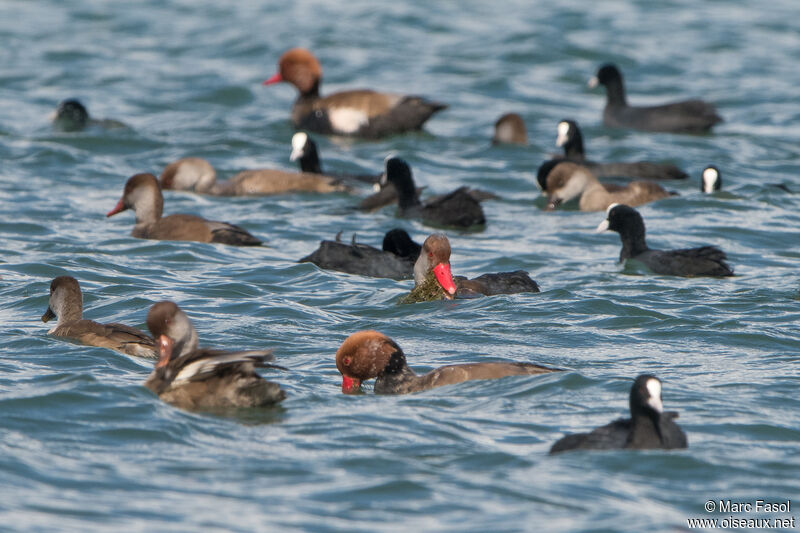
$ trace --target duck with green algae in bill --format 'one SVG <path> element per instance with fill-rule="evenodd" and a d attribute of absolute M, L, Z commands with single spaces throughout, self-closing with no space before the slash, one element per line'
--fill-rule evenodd
<path fill-rule="evenodd" d="M 451 249 L 448 238 L 443 234 L 433 234 L 426 239 L 414 267 L 415 288 L 398 303 L 413 303 L 443 299 L 470 298 L 482 295 L 512 294 L 526 292 L 539 292 L 538 284 L 524 271 L 520 271 L 485 274 L 473 279 L 468 279 L 462 276 L 452 277 L 450 262 Z"/>

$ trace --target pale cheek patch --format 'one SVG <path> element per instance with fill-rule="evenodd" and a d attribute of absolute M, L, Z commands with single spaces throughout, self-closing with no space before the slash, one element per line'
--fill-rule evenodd
<path fill-rule="evenodd" d="M 334 108 L 329 110 L 329 119 L 331 124 L 334 129 L 347 133 L 354 133 L 363 126 L 368 123 L 368 116 L 362 111 L 352 108 Z"/>

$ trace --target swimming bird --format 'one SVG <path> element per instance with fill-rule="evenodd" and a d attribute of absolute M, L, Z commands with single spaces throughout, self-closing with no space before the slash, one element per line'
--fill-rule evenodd
<path fill-rule="evenodd" d="M 160 357 L 144 385 L 166 402 L 185 409 L 209 409 L 270 406 L 280 402 L 287 396 L 278 384 L 267 381 L 256 372 L 256 368 L 282 368 L 266 363 L 274 359 L 270 350 L 260 350 L 229 352 L 198 347 L 198 335 L 187 315 L 172 301 L 162 301 L 153 305 L 147 315 L 147 326 L 158 344 Z"/>
<path fill-rule="evenodd" d="M 585 159 L 583 136 L 576 121 L 566 119 L 559 122 L 557 126 L 557 132 L 556 147 L 564 147 L 564 159 L 580 164 L 588 168 L 599 178 L 608 177 L 630 177 L 644 179 L 655 179 L 672 180 L 689 178 L 687 174 L 673 164 L 656 163 L 647 161 L 631 162 L 622 162 L 600 163 Z"/>
<path fill-rule="evenodd" d="M 80 131 L 92 126 L 96 126 L 107 129 L 122 128 L 128 127 L 124 123 L 110 119 L 97 119 L 91 118 L 85 106 L 78 99 L 67 99 L 60 102 L 52 115 L 52 122 L 55 129 L 66 132 L 71 132 Z"/>
<path fill-rule="evenodd" d="M 275 169 L 258 169 L 241 171 L 225 182 L 217 183 L 215 170 L 207 160 L 195 157 L 190 157 L 177 160 L 167 165 L 160 176 L 161 189 L 186 190 L 202 194 L 222 196 L 249 196 L 285 194 L 299 192 L 329 193 L 352 192 L 351 188 L 338 179 L 313 173 L 287 171 Z"/>
<path fill-rule="evenodd" d="M 684 432 L 674 421 L 679 415 L 674 412 L 664 412 L 661 395 L 662 383 L 656 376 L 644 374 L 636 378 L 630 391 L 629 404 L 631 418 L 620 419 L 587 433 L 573 434 L 560 438 L 550 449 L 551 454 L 572 450 L 650 449 L 680 449 L 688 447 L 688 441 Z"/>
<path fill-rule="evenodd" d="M 413 277 L 414 264 L 419 254 L 421 246 L 412 240 L 405 230 L 395 228 L 386 233 L 383 240 L 382 249 L 355 242 L 355 235 L 351 244 L 342 243 L 338 237 L 335 241 L 323 240 L 319 248 L 298 262 L 310 262 L 322 268 L 371 277 L 398 279 L 408 279 Z"/>
<path fill-rule="evenodd" d="M 613 204 L 608 208 L 606 219 L 599 224 L 596 231 L 601 232 L 609 230 L 619 233 L 622 244 L 620 262 L 630 259 L 636 260 L 643 264 L 656 274 L 689 277 L 701 276 L 720 277 L 733 276 L 733 271 L 726 263 L 726 254 L 714 245 L 688 249 L 666 250 L 655 250 L 648 247 L 645 240 L 645 226 L 641 215 L 634 209 L 626 205 Z"/>
<path fill-rule="evenodd" d="M 507 113 L 498 118 L 494 126 L 494 135 L 492 140 L 492 144 L 507 144 L 528 145 L 528 137 L 524 121 L 520 115 L 516 113 Z"/>
<path fill-rule="evenodd" d="M 546 177 L 546 186 L 544 191 L 548 196 L 547 210 L 551 210 L 572 199 L 579 197 L 579 206 L 581 211 L 603 211 L 612 203 L 624 203 L 637 206 L 673 195 L 657 183 L 646 181 L 632 181 L 623 186 L 609 183 L 601 183 L 589 169 L 583 166 L 572 162 L 564 161 L 554 165 Z"/>
<path fill-rule="evenodd" d="M 710 165 L 702 171 L 701 188 L 701 192 L 708 194 L 721 190 L 722 186 L 722 178 L 719 170 L 716 166 Z"/>
<path fill-rule="evenodd" d="M 446 108 L 446 105 L 427 100 L 421 97 L 377 92 L 372 90 L 351 90 L 339 92 L 324 97 L 320 96 L 322 69 L 319 62 L 310 51 L 302 48 L 293 48 L 284 53 L 279 60 L 279 71 L 263 83 L 269 85 L 281 82 L 288 82 L 297 88 L 299 95 L 293 106 L 291 118 L 295 128 L 323 134 L 331 134 L 374 139 L 405 132 L 419 130 L 433 114 Z"/>
<path fill-rule="evenodd" d="M 484 379 L 497 379 L 514 375 L 534 375 L 556 372 L 560 370 L 531 363 L 505 362 L 488 362 L 461 364 L 442 366 L 423 375 L 417 374 L 407 366 L 405 355 L 397 343 L 387 336 L 377 331 L 365 330 L 350 335 L 342 344 L 336 352 L 336 367 L 342 375 L 342 393 L 355 393 L 361 391 L 361 382 L 376 378 L 374 393 L 379 394 L 404 394 L 424 391 L 436 387 L 461 383 L 466 381 Z"/>
<path fill-rule="evenodd" d="M 439 227 L 470 228 L 483 225 L 487 222 L 480 204 L 471 193 L 467 187 L 461 187 L 445 195 L 438 197 L 423 204 L 419 199 L 410 167 L 405 161 L 397 157 L 388 157 L 385 162 L 385 172 L 381 179 L 382 185 L 388 182 L 393 184 L 397 191 L 400 216 L 407 218 L 420 218 L 423 223 Z"/>
<path fill-rule="evenodd" d="M 344 180 L 353 181 L 364 184 L 375 184 L 379 182 L 381 174 L 357 174 L 338 172 L 327 172 L 323 170 L 317 146 L 314 140 L 306 132 L 298 132 L 293 135 L 291 142 L 292 148 L 290 160 L 295 161 L 299 164 L 301 172 L 328 176 L 338 180 Z"/>
<path fill-rule="evenodd" d="M 500 294 L 511 294 L 529 292 L 534 293 L 541 292 L 538 285 L 525 271 L 520 271 L 484 274 L 473 279 L 468 279 L 461 276 L 453 277 L 450 264 L 451 249 L 449 239 L 443 234 L 433 234 L 426 239 L 414 265 L 415 288 L 403 302 L 406 303 L 434 299 L 466 298 L 478 295 L 490 296 Z"/>
<path fill-rule="evenodd" d="M 41 318 L 44 323 L 56 317 L 58 323 L 47 332 L 55 336 L 73 339 L 83 344 L 111 349 L 127 355 L 151 358 L 158 357 L 153 339 L 138 329 L 117 323 L 103 324 L 82 318 L 82 292 L 78 282 L 73 276 L 60 276 L 53 279 L 50 286 L 49 306 Z"/>
<path fill-rule="evenodd" d="M 134 209 L 137 223 L 131 233 L 133 237 L 146 239 L 207 242 L 243 246 L 261 246 L 261 242 L 241 227 L 229 223 L 209 220 L 193 215 L 177 214 L 162 217 L 163 207 L 163 196 L 157 180 L 152 174 L 136 174 L 127 180 L 122 197 L 117 204 L 106 216 L 110 217 L 128 209 Z"/>
<path fill-rule="evenodd" d="M 597 72 L 596 76 L 589 81 L 589 87 L 593 88 L 600 84 L 606 87 L 607 100 L 603 115 L 603 121 L 606 126 L 675 133 L 704 133 L 723 120 L 717 113 L 714 105 L 697 99 L 652 106 L 629 106 L 627 102 L 622 74 L 614 64 L 604 64 Z"/>

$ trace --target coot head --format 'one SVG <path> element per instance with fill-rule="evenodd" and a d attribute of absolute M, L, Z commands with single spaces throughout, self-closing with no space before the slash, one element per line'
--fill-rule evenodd
<path fill-rule="evenodd" d="M 401 209 L 409 205 L 413 204 L 413 200 L 416 196 L 416 191 L 412 173 L 410 166 L 401 158 L 393 156 L 388 156 L 385 161 L 385 171 L 381 178 L 380 183 L 382 186 L 392 182 L 397 190 L 399 202 Z"/>
<path fill-rule="evenodd" d="M 68 99 L 60 102 L 55 112 L 53 123 L 56 128 L 65 131 L 78 131 L 83 129 L 88 125 L 89 117 L 87 109 L 81 102 L 76 99 Z"/>
<path fill-rule="evenodd" d="M 621 72 L 619 70 L 614 64 L 608 63 L 601 66 L 594 77 L 589 81 L 589 86 L 593 88 L 600 84 L 607 86 L 610 84 L 617 82 L 621 82 L 622 78 Z"/>
<path fill-rule="evenodd" d="M 652 417 L 659 415 L 663 412 L 663 407 L 661 395 L 662 384 L 658 378 L 652 375 L 644 374 L 637 377 L 631 389 L 629 401 L 632 416 L 639 414 L 645 414 Z"/>
<path fill-rule="evenodd" d="M 637 210 L 626 205 L 614 203 L 607 208 L 607 218 L 599 224 L 596 230 L 598 233 L 609 230 L 619 233 L 623 233 L 635 231 L 644 233 L 644 224 L 643 219 Z"/>
<path fill-rule="evenodd" d="M 722 179 L 718 168 L 712 165 L 708 165 L 703 171 L 701 185 L 701 191 L 708 194 L 721 190 Z"/>
<path fill-rule="evenodd" d="M 400 257 L 416 260 L 419 255 L 422 246 L 413 241 L 407 232 L 402 229 L 396 228 L 386 232 L 382 246 L 383 250 L 394 254 Z"/>

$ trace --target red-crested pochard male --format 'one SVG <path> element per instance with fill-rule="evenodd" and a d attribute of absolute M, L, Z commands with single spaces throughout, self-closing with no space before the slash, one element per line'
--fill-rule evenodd
<path fill-rule="evenodd" d="M 83 344 L 111 349 L 127 355 L 151 358 L 158 357 L 153 339 L 138 329 L 117 323 L 103 324 L 82 318 L 82 293 L 78 281 L 70 276 L 59 276 L 52 280 L 50 287 L 49 305 L 41 320 L 46 323 L 56 316 L 58 322 L 47 333 L 57 336 L 73 339 Z"/>
<path fill-rule="evenodd" d="M 595 175 L 586 167 L 575 163 L 564 161 L 553 166 L 546 178 L 546 186 L 545 191 L 548 196 L 547 210 L 554 209 L 563 203 L 580 196 L 579 205 L 581 211 L 601 211 L 607 209 L 612 203 L 623 203 L 636 206 L 669 197 L 674 195 L 658 184 L 650 181 L 636 181 L 628 182 L 625 186 L 599 182 Z"/>
<path fill-rule="evenodd" d="M 187 315 L 172 301 L 162 301 L 153 305 L 147 316 L 147 326 L 156 340 L 160 357 L 144 385 L 166 402 L 187 409 L 210 409 L 267 406 L 277 404 L 285 398 L 285 394 L 278 384 L 267 381 L 256 372 L 255 367 L 281 368 L 267 363 L 273 359 L 271 350 L 263 350 L 231 352 L 198 348 L 198 335 Z"/>
<path fill-rule="evenodd" d="M 430 285 L 435 288 L 436 299 L 469 298 L 480 294 L 488 296 L 500 294 L 531 293 L 536 293 L 540 292 L 538 285 L 527 273 L 521 270 L 516 271 L 486 274 L 470 279 L 460 276 L 452 277 L 450 262 L 451 250 L 449 239 L 443 234 L 432 234 L 424 242 L 418 258 L 414 266 L 415 290 L 410 294 L 413 298 L 404 301 L 410 303 L 417 300 L 413 297 L 415 291 L 420 290 L 427 295 Z M 423 299 L 432 299 L 427 296 Z"/>
<path fill-rule="evenodd" d="M 311 262 L 321 268 L 372 277 L 399 279 L 408 279 L 413 277 L 413 268 L 420 251 L 420 245 L 413 241 L 405 230 L 396 228 L 387 232 L 384 237 L 382 249 L 355 242 L 355 235 L 351 244 L 341 242 L 338 234 L 335 241 L 322 241 L 319 248 L 309 255 L 303 258 L 298 262 Z"/>
<path fill-rule="evenodd" d="M 339 92 L 324 97 L 320 96 L 322 69 L 319 62 L 310 51 L 302 48 L 293 48 L 284 53 L 279 60 L 279 72 L 265 81 L 264 86 L 286 81 L 297 88 L 299 95 L 293 106 L 291 117 L 294 127 L 317 133 L 368 138 L 379 138 L 395 134 L 421 129 L 424 123 L 436 112 L 445 109 L 446 105 L 430 101 L 421 97 L 377 92 L 372 90 L 351 90 Z"/>
<path fill-rule="evenodd" d="M 370 329 L 352 334 L 344 341 L 336 353 L 336 365 L 342 376 L 342 393 L 355 393 L 359 391 L 362 382 L 375 378 L 374 392 L 378 394 L 402 394 L 418 392 L 441 386 L 456 384 L 471 380 L 488 379 L 496 379 L 516 375 L 532 375 L 556 372 L 560 370 L 529 363 L 507 362 L 486 362 L 449 365 L 438 368 L 423 375 L 418 375 L 408 367 L 405 355 L 397 343 L 382 333 Z"/>
<path fill-rule="evenodd" d="M 604 426 L 599 427 L 588 433 L 570 434 L 559 439 L 550 449 L 551 454 L 572 450 L 653 449 L 682 449 L 688 447 L 688 441 L 685 433 L 673 420 L 679 417 L 677 412 L 664 412 L 661 393 L 662 387 L 661 381 L 655 376 L 645 374 L 637 377 L 630 390 L 629 401 L 630 418 L 619 419 Z"/>
<path fill-rule="evenodd" d="M 137 238 L 161 240 L 190 241 L 246 246 L 261 245 L 261 242 L 241 227 L 224 222 L 212 221 L 193 215 L 181 214 L 174 214 L 162 218 L 163 206 L 163 196 L 157 180 L 152 174 L 136 174 L 127 180 L 122 197 L 117 204 L 106 216 L 110 217 L 128 209 L 134 209 L 136 224 L 130 235 Z"/>
<path fill-rule="evenodd" d="M 239 172 L 230 179 L 221 183 L 216 183 L 216 172 L 209 162 L 202 158 L 190 157 L 177 160 L 167 165 L 160 176 L 161 189 L 186 190 L 204 194 L 223 196 L 244 196 L 273 195 L 300 192 L 330 193 L 339 192 L 350 192 L 350 188 L 337 179 L 319 174 L 271 169 L 256 169 Z"/>

